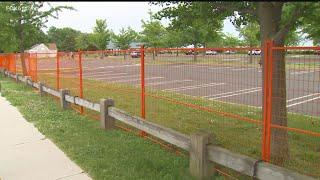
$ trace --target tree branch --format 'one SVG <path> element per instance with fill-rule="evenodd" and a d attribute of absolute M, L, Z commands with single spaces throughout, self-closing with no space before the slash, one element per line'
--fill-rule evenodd
<path fill-rule="evenodd" d="M 296 7 L 293 11 L 293 13 L 291 17 L 287 22 L 277 33 L 274 38 L 275 40 L 280 41 L 278 40 L 283 40 L 284 38 L 288 33 L 293 26 L 294 26 L 297 19 L 302 16 L 303 12 L 303 8 L 304 10 L 305 6 L 296 6 Z"/>

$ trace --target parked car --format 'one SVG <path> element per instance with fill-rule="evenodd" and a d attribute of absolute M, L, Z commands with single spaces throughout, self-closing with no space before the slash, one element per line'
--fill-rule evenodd
<path fill-rule="evenodd" d="M 261 50 L 259 49 L 253 49 L 252 51 L 248 51 L 248 55 L 261 55 Z"/>
<path fill-rule="evenodd" d="M 209 50 L 204 53 L 207 55 L 216 55 L 217 53 L 217 51 Z"/>
<path fill-rule="evenodd" d="M 226 52 L 225 50 L 225 54 L 235 54 L 236 52 L 231 50 L 227 50 Z"/>
<path fill-rule="evenodd" d="M 130 54 L 131 58 L 140 58 L 141 57 L 141 53 L 138 51 L 132 51 Z"/>
<path fill-rule="evenodd" d="M 315 50 L 315 54 L 318 55 L 320 55 L 320 50 Z"/>
<path fill-rule="evenodd" d="M 189 55 L 197 55 L 199 53 L 197 52 L 192 51 L 194 50 L 190 50 L 184 54 Z"/>

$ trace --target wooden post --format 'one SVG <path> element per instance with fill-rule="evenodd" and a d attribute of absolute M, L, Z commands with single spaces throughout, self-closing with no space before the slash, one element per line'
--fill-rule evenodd
<path fill-rule="evenodd" d="M 16 75 L 16 81 L 18 84 L 19 80 L 19 76 L 21 75 L 17 74 Z"/>
<path fill-rule="evenodd" d="M 26 82 L 25 82 L 27 86 L 30 85 L 28 84 L 31 79 L 31 77 L 29 76 L 25 76 L 26 78 Z"/>
<path fill-rule="evenodd" d="M 199 179 L 206 179 L 210 177 L 213 173 L 214 172 L 213 167 L 213 163 L 210 162 L 208 158 L 207 149 L 207 145 L 209 145 L 213 140 L 213 136 L 210 134 L 206 132 L 196 132 L 198 133 L 191 134 L 190 138 L 191 142 L 190 151 L 190 162 L 189 166 L 190 174 L 196 178 Z"/>
<path fill-rule="evenodd" d="M 62 108 L 63 109 L 67 109 L 69 107 L 69 103 L 65 100 L 65 95 L 69 94 L 71 92 L 69 90 L 65 89 L 60 89 L 60 104 Z"/>
<path fill-rule="evenodd" d="M 111 99 L 101 99 L 100 102 L 100 110 L 101 116 L 100 114 L 101 127 L 104 129 L 109 130 L 114 129 L 115 123 L 115 119 L 112 117 L 108 115 L 108 108 L 113 107 L 114 105 L 114 101 Z"/>
<path fill-rule="evenodd" d="M 43 86 L 44 84 L 41 82 L 39 82 L 39 90 L 40 96 L 43 96 L 44 95 Z"/>

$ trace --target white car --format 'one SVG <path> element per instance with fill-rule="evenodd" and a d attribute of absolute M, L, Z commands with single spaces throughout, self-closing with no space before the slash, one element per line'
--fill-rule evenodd
<path fill-rule="evenodd" d="M 253 49 L 252 51 L 248 51 L 248 55 L 261 55 L 261 50 L 259 49 Z"/>
<path fill-rule="evenodd" d="M 207 55 L 216 55 L 217 53 L 217 51 L 209 50 L 204 53 Z"/>

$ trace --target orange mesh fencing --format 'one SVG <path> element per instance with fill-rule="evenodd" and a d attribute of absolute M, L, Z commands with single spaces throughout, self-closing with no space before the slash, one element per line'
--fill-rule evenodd
<path fill-rule="evenodd" d="M 70 52 L 61 52 L 51 55 L 31 54 L 25 58 L 28 71 L 33 80 L 43 82 L 55 89 L 69 89 L 72 95 L 81 97 L 96 102 L 103 98 L 112 98 L 115 102 L 115 106 L 142 118 L 187 134 L 200 130 L 206 130 L 215 134 L 219 145 L 235 152 L 282 166 L 315 177 L 320 177 L 319 171 L 320 147 L 320 56 L 314 53 L 320 47 L 276 47 L 272 41 L 266 41 L 262 47 L 246 48 L 148 48 L 141 47 L 137 49 Z M 21 70 L 21 63 L 11 56 L 3 54 L 0 57 L 0 65 L 14 71 L 17 66 L 17 72 Z M 100 114 L 89 110 L 85 110 L 86 114 L 96 117 Z M 83 113 L 84 109 L 80 107 L 74 106 L 79 112 Z M 16 59 L 21 59 L 19 54 Z"/>
<path fill-rule="evenodd" d="M 28 61 L 29 66 L 28 70 L 29 68 L 28 74 L 31 78 L 33 81 L 37 82 L 37 54 L 31 53 L 33 54 L 29 54 Z"/>

